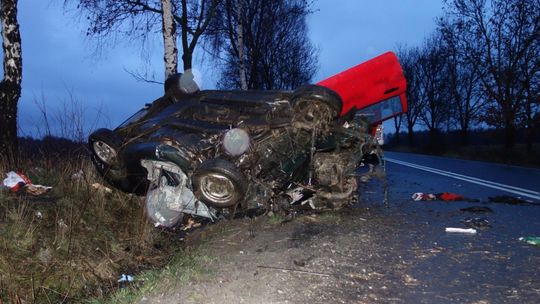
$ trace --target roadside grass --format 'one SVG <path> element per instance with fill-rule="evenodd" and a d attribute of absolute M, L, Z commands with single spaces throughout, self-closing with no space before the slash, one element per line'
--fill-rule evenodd
<path fill-rule="evenodd" d="M 213 278 L 213 271 L 208 268 L 209 263 L 217 259 L 208 249 L 208 241 L 216 237 L 222 238 L 226 238 L 237 234 L 245 229 L 249 229 L 253 222 L 248 220 L 236 220 L 232 222 L 226 221 L 206 226 L 204 229 L 195 229 L 186 240 L 185 246 L 181 249 L 174 253 L 170 261 L 162 268 L 143 271 L 135 277 L 135 280 L 126 287 L 115 291 L 110 297 L 91 300 L 86 303 L 92 304 L 119 304 L 136 303 L 140 301 L 145 297 L 151 297 L 157 294 L 165 293 L 190 282 L 199 282 Z"/>
<path fill-rule="evenodd" d="M 284 215 L 276 213 L 268 217 L 268 222 L 273 225 L 279 224 L 284 223 L 282 222 L 286 220 L 286 217 Z"/>
<path fill-rule="evenodd" d="M 170 259 L 171 254 L 179 250 L 180 242 L 174 233 L 156 229 L 146 220 L 141 198 L 113 190 L 109 193 L 92 187 L 92 183 L 102 183 L 85 154 L 62 159 L 50 159 L 33 161 L 23 164 L 24 171 L 34 184 L 53 186 L 51 191 L 40 196 L 25 194 L 16 194 L 5 188 L 0 191 L 0 303 L 60 303 L 87 302 L 89 298 L 104 299 L 119 287 L 118 278 L 124 273 L 136 276 L 143 270 L 165 265 Z M 9 168 L 1 168 L 2 180 Z M 189 265 L 187 256 L 179 265 Z M 168 271 L 181 271 L 171 266 Z M 145 280 L 151 281 L 151 271 Z M 185 272 L 193 275 L 194 270 Z M 183 256 L 181 251 L 176 256 Z"/>
<path fill-rule="evenodd" d="M 109 298 L 92 300 L 87 303 L 92 304 L 114 304 L 135 303 L 141 300 L 145 296 L 169 291 L 178 286 L 189 282 L 201 280 L 209 275 L 208 270 L 204 267 L 212 258 L 206 255 L 200 255 L 195 252 L 191 253 L 183 250 L 174 255 L 172 259 L 164 268 L 155 270 L 150 270 L 140 273 L 130 285 L 117 291 Z"/>

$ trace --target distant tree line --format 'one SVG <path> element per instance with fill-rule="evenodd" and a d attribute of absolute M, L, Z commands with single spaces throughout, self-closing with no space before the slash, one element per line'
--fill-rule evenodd
<path fill-rule="evenodd" d="M 441 138 L 442 134 L 451 131 L 459 132 L 462 144 L 468 144 L 469 133 L 473 128 L 490 127 L 503 131 L 505 148 L 511 149 L 515 146 L 517 132 L 524 130 L 526 141 L 529 147 L 539 138 L 534 138 L 540 124 L 540 0 L 445 0 L 443 16 L 438 20 L 438 28 L 418 47 L 399 47 L 398 53 L 408 82 L 408 90 L 407 94 L 409 109 L 407 113 L 394 119 L 398 143 L 401 129 L 406 127 L 409 145 L 414 145 L 414 131 L 420 127 L 429 132 L 430 141 L 435 144 Z"/>

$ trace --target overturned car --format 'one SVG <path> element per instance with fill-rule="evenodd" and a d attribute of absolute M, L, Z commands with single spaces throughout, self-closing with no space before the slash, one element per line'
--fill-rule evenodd
<path fill-rule="evenodd" d="M 369 169 L 380 162 L 380 149 L 374 137 L 378 126 L 382 121 L 406 111 L 406 81 L 396 56 L 392 53 L 386 53 L 318 83 L 301 87 L 293 91 L 229 91 L 199 90 L 195 83 L 185 75 L 175 75 L 165 82 L 165 95 L 145 107 L 115 129 L 99 129 L 90 135 L 89 144 L 93 163 L 105 180 L 121 190 L 146 196 L 147 213 L 156 224 L 170 227 L 175 225 L 187 214 L 209 218 L 213 220 L 255 207 L 270 211 L 290 211 L 296 208 L 335 208 L 351 202 L 355 196 L 358 178 L 367 179 L 373 170 L 358 171 L 360 163 Z"/>

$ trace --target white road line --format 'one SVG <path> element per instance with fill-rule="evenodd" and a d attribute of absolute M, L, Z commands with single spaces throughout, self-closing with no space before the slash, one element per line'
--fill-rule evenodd
<path fill-rule="evenodd" d="M 385 156 L 385 160 L 391 162 L 402 165 L 425 171 L 449 177 L 456 179 L 465 181 L 476 184 L 495 189 L 505 191 L 511 193 L 538 200 L 540 200 L 540 192 L 535 191 L 494 182 L 481 179 L 465 175 L 463 175 L 451 172 L 428 167 L 406 162 L 386 157 Z"/>
<path fill-rule="evenodd" d="M 406 162 L 393 159 L 390 159 L 389 161 L 404 165 L 408 165 L 413 166 L 418 169 L 425 169 L 430 172 L 437 173 L 449 174 L 455 176 L 475 180 L 484 183 L 515 190 L 532 194 L 536 195 L 540 195 L 540 192 L 518 187 L 508 185 L 490 181 L 477 178 L 456 173 L 450 171 L 446 171 L 429 167 L 424 166 Z M 384 158 L 387 159 L 389 158 Z"/>

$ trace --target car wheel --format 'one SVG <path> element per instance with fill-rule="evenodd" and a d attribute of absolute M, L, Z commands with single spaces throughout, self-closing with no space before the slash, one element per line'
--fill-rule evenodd
<path fill-rule="evenodd" d="M 203 162 L 195 171 L 192 177 L 193 190 L 198 199 L 211 206 L 218 208 L 225 208 L 233 206 L 240 202 L 243 198 L 245 194 L 247 182 L 243 174 L 231 162 L 221 159 L 213 159 Z"/>
<path fill-rule="evenodd" d="M 328 124 L 340 114 L 342 104 L 341 99 L 334 91 L 321 86 L 311 85 L 301 87 L 295 91 L 291 100 L 291 103 L 294 110 L 294 122 L 300 126 L 306 128 L 323 127 Z"/>
<path fill-rule="evenodd" d="M 89 140 L 89 145 L 91 152 L 91 159 L 97 170 L 109 184 L 126 192 L 133 192 L 133 188 L 126 176 L 125 168 L 122 167 L 118 158 L 118 153 L 121 143 L 121 141 L 112 130 L 106 129 L 99 129 L 90 135 Z"/>

